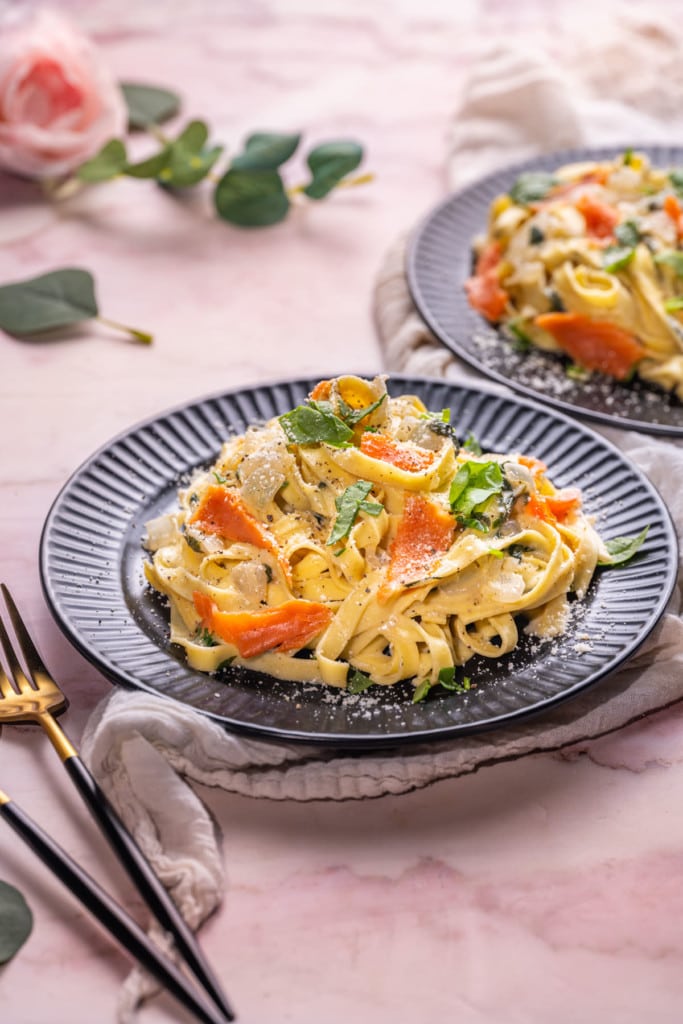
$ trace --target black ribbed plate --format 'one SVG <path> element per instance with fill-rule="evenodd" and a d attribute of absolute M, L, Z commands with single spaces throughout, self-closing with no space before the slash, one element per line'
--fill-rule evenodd
<path fill-rule="evenodd" d="M 463 286 L 472 269 L 472 238 L 485 232 L 490 203 L 497 195 L 507 192 L 521 172 L 532 170 L 552 171 L 566 163 L 615 157 L 626 146 L 568 150 L 538 157 L 495 172 L 446 199 L 431 211 L 410 239 L 407 262 L 407 277 L 412 297 L 423 319 L 437 338 L 468 364 L 519 392 L 542 399 L 557 408 L 599 422 L 656 434 L 683 435 L 683 404 L 676 397 L 642 381 L 622 383 L 596 372 L 584 384 L 566 376 L 566 358 L 537 349 L 516 353 L 510 342 L 470 307 Z M 633 146 L 650 157 L 653 166 L 668 167 L 683 166 L 683 147 Z"/>
<path fill-rule="evenodd" d="M 649 524 L 650 532 L 639 557 L 621 570 L 599 571 L 566 636 L 553 642 L 523 641 L 515 652 L 496 661 L 472 660 L 467 671 L 477 687 L 465 695 L 432 695 L 427 702 L 411 704 L 412 686 L 376 687 L 356 696 L 318 685 L 286 683 L 242 669 L 229 670 L 219 679 L 189 669 L 180 650 L 168 644 L 168 608 L 144 581 L 142 539 L 145 521 L 175 508 L 177 487 L 195 467 L 212 463 L 225 437 L 301 404 L 318 378 L 270 384 L 201 399 L 133 427 L 98 451 L 68 481 L 48 514 L 41 542 L 41 580 L 53 614 L 70 641 L 112 681 L 169 697 L 224 723 L 228 728 L 269 737 L 355 747 L 368 747 L 447 737 L 497 726 L 556 704 L 599 680 L 625 660 L 646 637 L 662 613 L 674 585 L 677 560 L 675 535 L 667 510 L 651 484 L 615 448 L 586 427 L 520 399 L 438 381 L 396 376 L 388 381 L 390 394 L 417 393 L 433 411 L 448 407 L 462 437 L 471 431 L 487 450 L 521 450 L 545 461 L 557 486 L 580 485 L 584 490 L 586 512 L 593 513 L 603 538 L 636 534 Z"/>

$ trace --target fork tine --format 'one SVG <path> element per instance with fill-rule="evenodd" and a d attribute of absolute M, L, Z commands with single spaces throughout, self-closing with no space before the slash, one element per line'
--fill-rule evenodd
<path fill-rule="evenodd" d="M 9 673 L 17 689 L 21 693 L 28 693 L 34 691 L 34 688 L 19 664 L 8 634 L 4 624 L 0 617 L 0 646 L 4 653 Z"/>
<path fill-rule="evenodd" d="M 5 698 L 9 697 L 15 692 L 12 686 L 8 676 L 0 662 L 0 697 Z"/>
<path fill-rule="evenodd" d="M 0 583 L 0 587 L 12 624 L 19 647 L 23 655 L 30 674 L 42 673 L 50 679 L 50 674 L 39 654 L 25 626 L 8 588 L 4 583 Z"/>

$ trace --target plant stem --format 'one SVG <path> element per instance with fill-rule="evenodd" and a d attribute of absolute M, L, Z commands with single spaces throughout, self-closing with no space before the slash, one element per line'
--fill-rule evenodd
<path fill-rule="evenodd" d="M 369 183 L 375 180 L 375 176 L 371 171 L 351 178 L 343 178 L 334 186 L 335 188 L 352 187 Z M 292 198 L 304 192 L 307 184 L 301 184 L 287 189 L 287 195 Z"/>
<path fill-rule="evenodd" d="M 108 318 L 101 316 L 95 317 L 103 324 L 131 335 L 133 338 L 141 343 L 149 345 L 153 342 L 153 335 L 128 326 Z"/>

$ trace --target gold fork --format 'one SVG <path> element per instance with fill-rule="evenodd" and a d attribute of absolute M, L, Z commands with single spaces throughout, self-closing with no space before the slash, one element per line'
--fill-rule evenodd
<path fill-rule="evenodd" d="M 234 1014 L 192 931 L 182 917 L 141 851 L 54 716 L 64 711 L 68 705 L 67 699 L 44 664 L 30 637 L 7 587 L 2 583 L 0 587 L 26 671 L 22 669 L 7 631 L 0 616 L 0 646 L 4 652 L 9 675 L 0 667 L 0 723 L 37 723 L 44 729 L 84 801 L 158 922 L 172 935 L 178 949 L 198 980 L 227 1019 L 234 1020 Z"/>

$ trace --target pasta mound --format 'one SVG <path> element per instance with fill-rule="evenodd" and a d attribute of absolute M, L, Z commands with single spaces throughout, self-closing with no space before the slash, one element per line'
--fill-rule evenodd
<path fill-rule="evenodd" d="M 492 323 L 501 324 L 520 348 L 533 346 L 569 357 L 569 373 L 579 379 L 596 370 L 624 382 L 635 375 L 683 399 L 683 171 L 653 169 L 645 155 L 628 151 L 613 160 L 564 165 L 552 173 L 527 173 L 520 176 L 507 194 L 498 196 L 491 204 L 486 235 L 475 240 L 475 267 L 465 286 L 470 305 Z"/>
<path fill-rule="evenodd" d="M 183 647 L 191 667 L 213 673 L 228 663 L 246 666 L 284 680 L 315 681 L 342 688 L 413 680 L 416 687 L 437 684 L 476 654 L 496 659 L 516 648 L 521 620 L 527 633 L 547 638 L 565 631 L 569 596 L 583 597 L 605 548 L 582 508 L 578 489 L 556 490 L 539 460 L 516 452 L 482 454 L 472 442 L 460 444 L 447 411 L 430 412 L 416 396 L 389 397 L 383 377 L 369 381 L 349 376 L 319 383 L 304 404 L 226 441 L 216 462 L 180 491 L 178 511 L 147 523 L 145 574 L 150 585 L 170 599 L 170 641 Z"/>

